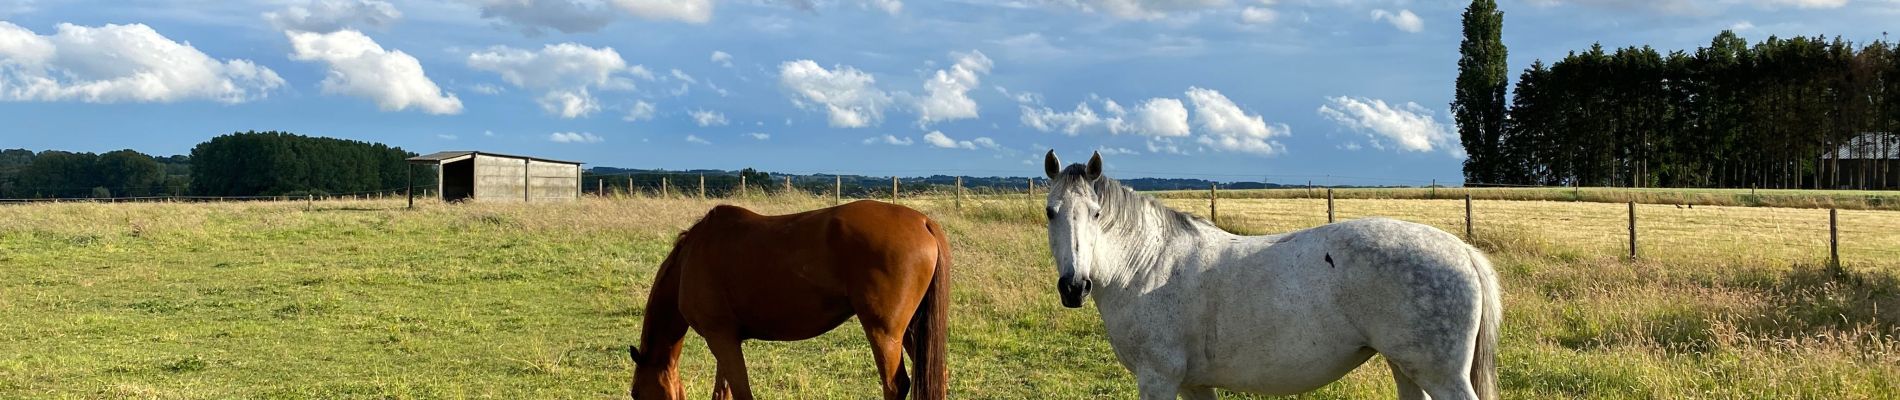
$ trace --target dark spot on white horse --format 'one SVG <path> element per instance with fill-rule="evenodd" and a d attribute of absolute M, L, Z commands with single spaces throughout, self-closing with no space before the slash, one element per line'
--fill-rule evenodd
<path fill-rule="evenodd" d="M 1333 260 L 1330 256 L 1330 253 L 1326 253 L 1324 257 L 1324 261 L 1328 263 L 1330 267 L 1336 268 L 1336 265 Z"/>

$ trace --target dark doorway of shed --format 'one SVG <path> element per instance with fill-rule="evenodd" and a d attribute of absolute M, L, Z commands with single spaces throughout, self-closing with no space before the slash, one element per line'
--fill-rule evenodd
<path fill-rule="evenodd" d="M 442 201 L 453 202 L 466 200 L 474 197 L 474 158 L 470 157 L 463 160 L 442 164 Z"/>

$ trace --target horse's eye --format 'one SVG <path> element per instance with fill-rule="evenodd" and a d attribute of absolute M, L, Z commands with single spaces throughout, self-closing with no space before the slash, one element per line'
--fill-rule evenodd
<path fill-rule="evenodd" d="M 1052 207 L 1048 207 L 1050 208 L 1046 208 L 1046 214 L 1048 219 L 1051 220 L 1055 219 L 1055 209 Z"/>
<path fill-rule="evenodd" d="M 1098 209 L 1094 214 L 1093 217 L 1096 219 L 1100 219 L 1101 217 L 1101 213 Z"/>

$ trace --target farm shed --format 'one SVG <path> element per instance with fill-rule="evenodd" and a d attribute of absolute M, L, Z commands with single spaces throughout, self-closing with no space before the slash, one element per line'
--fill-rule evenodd
<path fill-rule="evenodd" d="M 576 162 L 475 151 L 445 151 L 406 159 L 412 165 L 434 165 L 437 175 L 436 191 L 443 201 L 572 201 L 578 198 L 580 191 L 581 163 Z"/>

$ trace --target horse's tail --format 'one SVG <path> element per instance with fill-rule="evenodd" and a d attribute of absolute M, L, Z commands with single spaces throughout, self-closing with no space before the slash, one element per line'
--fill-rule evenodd
<path fill-rule="evenodd" d="M 1474 248 L 1468 250 L 1472 258 L 1472 264 L 1481 284 L 1482 311 L 1470 373 L 1470 381 L 1479 399 L 1486 400 L 1494 400 L 1498 398 L 1496 362 L 1497 344 L 1502 313 L 1501 296 L 1496 274 L 1488 260 L 1481 252 Z"/>
<path fill-rule="evenodd" d="M 911 399 L 940 400 L 947 397 L 948 376 L 946 356 L 950 288 L 949 284 L 951 260 L 949 243 L 941 227 L 932 220 L 925 225 L 936 239 L 937 258 L 930 284 L 912 320 L 910 328 L 913 370 Z"/>

